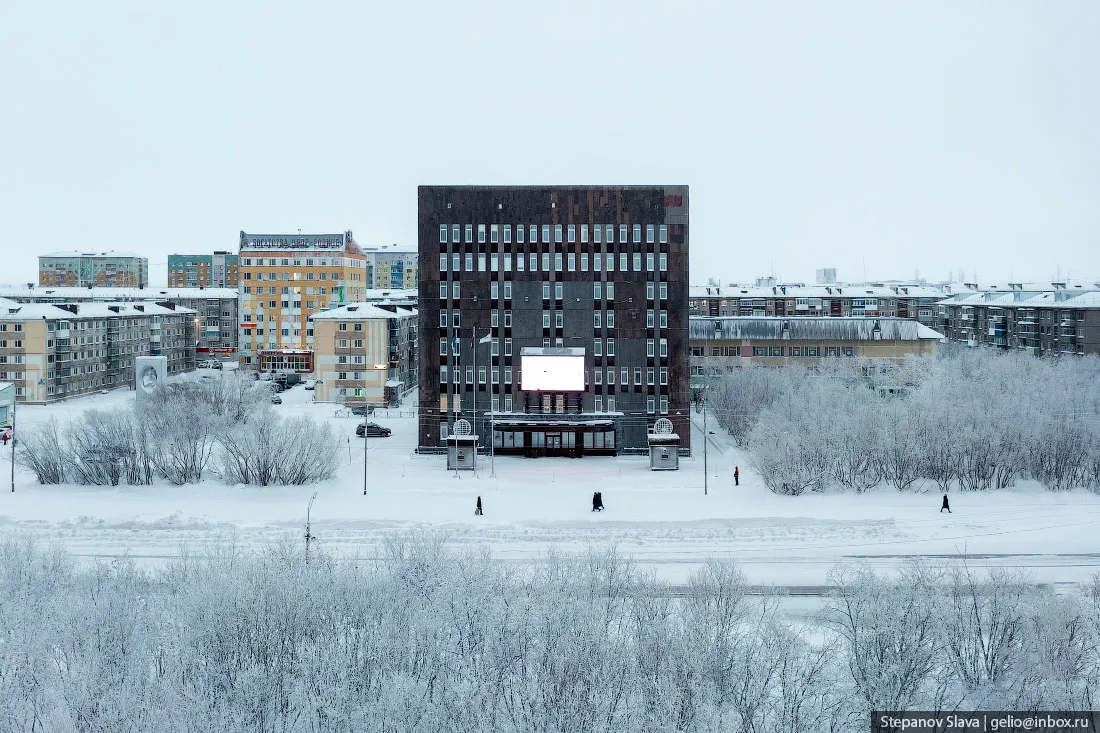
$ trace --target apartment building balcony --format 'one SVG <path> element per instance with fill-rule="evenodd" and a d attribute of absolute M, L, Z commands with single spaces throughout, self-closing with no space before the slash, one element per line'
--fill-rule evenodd
<path fill-rule="evenodd" d="M 66 353 L 71 351 L 71 343 L 67 338 L 62 340 L 62 339 L 55 340 L 55 348 L 58 353 Z"/>
<path fill-rule="evenodd" d="M 69 339 L 71 335 L 70 328 L 58 328 L 55 332 L 55 338 L 60 339 Z"/>

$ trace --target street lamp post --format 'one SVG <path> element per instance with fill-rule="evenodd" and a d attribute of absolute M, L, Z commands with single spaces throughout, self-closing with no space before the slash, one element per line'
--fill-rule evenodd
<path fill-rule="evenodd" d="M 12 403 L 12 421 L 11 440 L 12 444 L 11 465 L 11 492 L 15 493 L 15 484 L 14 480 L 15 468 L 15 445 L 16 439 L 15 435 L 16 425 L 16 408 L 17 396 Z"/>
<path fill-rule="evenodd" d="M 372 367 L 364 364 L 364 408 L 363 412 L 364 426 L 363 441 L 364 439 L 364 452 L 363 495 L 367 496 L 368 474 L 368 449 L 369 431 L 367 425 L 367 399 L 366 374 L 371 371 L 386 371 L 388 366 L 376 364 Z M 383 392 L 386 387 L 383 383 Z"/>

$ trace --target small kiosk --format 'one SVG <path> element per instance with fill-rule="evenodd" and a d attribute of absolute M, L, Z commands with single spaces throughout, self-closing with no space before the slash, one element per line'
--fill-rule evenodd
<path fill-rule="evenodd" d="M 478 445 L 478 436 L 472 433 L 472 427 L 469 421 L 462 419 L 455 422 L 453 432 L 446 438 L 447 450 L 447 470 L 474 470 L 476 463 L 476 452 Z"/>
<path fill-rule="evenodd" d="M 679 435 L 673 432 L 673 426 L 670 420 L 666 418 L 659 418 L 654 424 L 651 432 L 647 434 L 650 454 L 650 466 L 652 471 L 663 470 L 678 470 L 678 464 L 680 441 Z"/>

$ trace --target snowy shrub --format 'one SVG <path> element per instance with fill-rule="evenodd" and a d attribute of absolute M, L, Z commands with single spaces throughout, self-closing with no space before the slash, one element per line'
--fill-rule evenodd
<path fill-rule="evenodd" d="M 337 464 L 337 446 L 330 428 L 305 417 L 291 419 L 277 419 L 253 420 L 242 424 L 225 426 L 218 437 L 220 454 L 216 461 L 218 472 L 228 484 L 253 484 L 263 486 L 275 484 L 302 485 L 332 478 Z"/>
<path fill-rule="evenodd" d="M 67 462 L 62 446 L 61 432 L 56 419 L 51 417 L 45 424 L 25 430 L 21 430 L 17 444 L 16 459 L 18 463 L 34 472 L 37 480 L 41 484 L 60 484 L 65 482 Z"/>
<path fill-rule="evenodd" d="M 66 431 L 66 453 L 68 457 L 70 477 L 83 484 L 116 486 L 124 482 L 132 484 L 146 484 L 151 482 L 151 473 L 144 441 L 138 437 L 143 432 L 136 424 L 132 413 L 125 412 L 121 413 L 98 410 L 88 410 L 75 420 Z"/>

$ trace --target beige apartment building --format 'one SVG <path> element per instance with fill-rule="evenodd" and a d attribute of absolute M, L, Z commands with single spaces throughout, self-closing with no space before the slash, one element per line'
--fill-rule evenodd
<path fill-rule="evenodd" d="M 137 356 L 162 355 L 167 357 L 169 375 L 195 369 L 194 312 L 171 303 L 140 302 L 48 304 L 0 300 L 0 381 L 13 382 L 18 402 L 43 403 L 117 387 L 133 387 L 134 361 Z"/>
<path fill-rule="evenodd" d="M 320 311 L 362 301 L 367 283 L 364 252 L 354 241 L 350 230 L 340 234 L 248 234 L 242 231 L 239 244 L 240 302 L 239 347 L 241 364 L 263 371 L 285 371 L 309 373 L 314 371 L 314 341 L 310 316 Z"/>
<path fill-rule="evenodd" d="M 314 375 L 315 379 L 314 400 L 352 405 L 393 406 L 400 403 L 402 397 L 416 386 L 418 350 L 418 315 L 414 308 L 385 304 L 355 303 L 312 315 L 311 322 L 314 336 L 315 364 Z"/>

